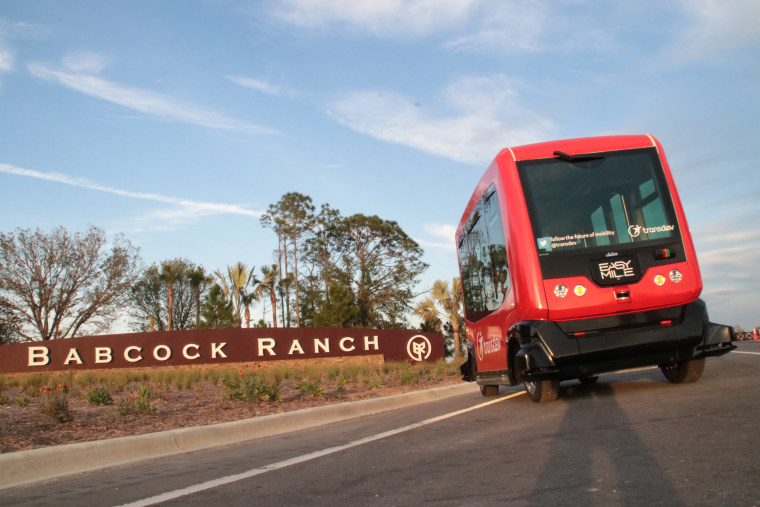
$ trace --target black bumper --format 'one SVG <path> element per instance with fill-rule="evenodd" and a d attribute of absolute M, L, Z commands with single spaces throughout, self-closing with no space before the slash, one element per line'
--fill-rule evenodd
<path fill-rule="evenodd" d="M 706 304 L 700 299 L 686 305 L 636 314 L 566 322 L 536 321 L 519 322 L 510 332 L 519 341 L 520 349 L 515 358 L 517 369 L 522 372 L 522 379 L 535 380 L 550 378 L 566 379 L 591 376 L 601 373 L 639 367 L 669 364 L 701 357 L 721 355 L 735 349 L 733 328 L 708 322 Z"/>

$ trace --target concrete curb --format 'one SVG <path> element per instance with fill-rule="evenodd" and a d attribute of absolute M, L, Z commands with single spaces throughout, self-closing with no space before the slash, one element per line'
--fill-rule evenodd
<path fill-rule="evenodd" d="M 407 406 L 477 391 L 476 384 L 467 383 L 421 391 L 417 391 L 379 398 L 316 407 L 212 425 L 186 428 L 98 441 L 77 443 L 5 454 L 0 454 L 0 489 L 28 484 L 79 473 L 187 452 L 244 442 L 384 412 Z"/>

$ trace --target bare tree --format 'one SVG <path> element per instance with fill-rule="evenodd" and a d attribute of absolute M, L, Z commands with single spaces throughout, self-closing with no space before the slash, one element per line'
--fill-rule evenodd
<path fill-rule="evenodd" d="M 48 340 L 101 332 L 108 329 L 128 298 L 130 285 L 138 274 L 139 250 L 119 234 L 109 246 L 103 229 L 91 226 L 86 233 L 70 233 L 63 227 L 57 227 L 49 233 L 20 228 L 11 233 L 0 233 L 0 295 L 5 299 L 8 309 L 20 323 L 18 334 L 26 340 Z"/>

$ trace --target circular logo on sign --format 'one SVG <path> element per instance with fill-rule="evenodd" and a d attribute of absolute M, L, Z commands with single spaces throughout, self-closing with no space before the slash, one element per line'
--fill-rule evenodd
<path fill-rule="evenodd" d="M 630 225 L 628 229 L 628 234 L 632 237 L 630 238 L 635 238 L 639 236 L 641 232 L 642 227 L 638 225 Z"/>
<path fill-rule="evenodd" d="M 430 356 L 432 349 L 430 341 L 424 335 L 415 335 L 407 341 L 407 352 L 410 358 L 415 361 L 422 361 L 426 359 Z"/>

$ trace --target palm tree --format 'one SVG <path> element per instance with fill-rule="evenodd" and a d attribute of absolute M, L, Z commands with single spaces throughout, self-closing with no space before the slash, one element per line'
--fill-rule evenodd
<path fill-rule="evenodd" d="M 251 317 L 250 306 L 259 299 L 256 296 L 253 292 L 243 292 L 240 297 L 240 301 L 243 306 L 246 325 L 247 329 L 251 327 L 250 325 Z"/>
<path fill-rule="evenodd" d="M 278 274 L 278 264 L 272 264 L 271 267 L 262 266 L 261 271 L 265 278 L 259 284 L 269 294 L 272 307 L 273 317 L 273 327 L 277 329 L 276 300 L 276 291 L 275 284 Z"/>
<path fill-rule="evenodd" d="M 206 274 L 205 270 L 202 266 L 198 266 L 187 273 L 188 281 L 192 289 L 195 303 L 196 319 L 195 324 L 197 328 L 200 322 L 201 304 L 201 295 L 207 285 L 211 284 L 214 280 L 211 276 Z"/>
<path fill-rule="evenodd" d="M 182 274 L 177 265 L 171 261 L 162 262 L 160 277 L 167 285 L 167 297 L 168 315 L 167 330 L 172 330 L 173 322 L 174 292 L 174 285 L 181 275 Z"/>
<path fill-rule="evenodd" d="M 461 360 L 463 355 L 460 339 L 459 324 L 461 317 L 462 300 L 461 283 L 461 279 L 457 277 L 452 280 L 452 286 L 450 291 L 448 282 L 441 280 L 435 281 L 430 292 L 432 295 L 419 302 L 414 312 L 426 321 L 433 321 L 440 316 L 448 320 L 453 330 L 455 346 L 455 360 Z"/>
<path fill-rule="evenodd" d="M 221 284 L 224 291 L 224 295 L 230 299 L 233 304 L 237 327 L 242 327 L 242 315 L 243 306 L 241 300 L 247 286 L 252 278 L 253 268 L 249 271 L 244 263 L 239 261 L 233 266 L 228 266 L 227 273 L 225 277 L 218 269 L 215 273 Z"/>

